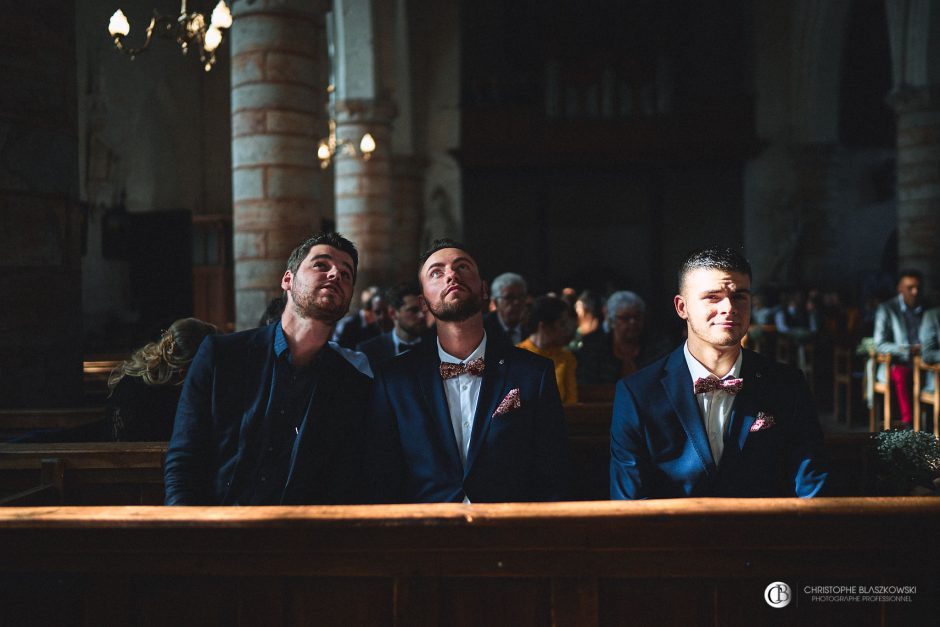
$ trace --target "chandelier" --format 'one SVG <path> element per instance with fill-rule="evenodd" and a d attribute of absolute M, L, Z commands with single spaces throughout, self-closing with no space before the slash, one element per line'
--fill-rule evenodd
<path fill-rule="evenodd" d="M 368 131 L 361 137 L 358 146 L 349 140 L 336 138 L 336 128 L 334 96 L 334 85 L 329 85 L 327 89 L 329 96 L 327 107 L 330 115 L 329 122 L 329 133 L 328 137 L 320 140 L 317 151 L 321 169 L 327 169 L 335 157 L 340 154 L 368 161 L 377 147 L 374 137 Z"/>
<path fill-rule="evenodd" d="M 130 30 L 129 21 L 119 8 L 112 16 L 109 23 L 109 32 L 113 38 L 117 49 L 127 54 L 133 59 L 148 48 L 154 35 L 167 39 L 175 39 L 182 49 L 183 54 L 187 54 L 191 46 L 198 49 L 200 58 L 206 72 L 210 71 L 215 61 L 215 52 L 223 38 L 222 30 L 230 27 L 232 23 L 232 16 L 224 1 L 220 0 L 213 10 L 208 25 L 204 14 L 196 12 L 187 13 L 187 0 L 181 0 L 180 14 L 176 18 L 164 16 L 154 10 L 152 19 L 146 30 L 146 39 L 140 48 L 131 48 L 125 45 L 124 40 Z"/>

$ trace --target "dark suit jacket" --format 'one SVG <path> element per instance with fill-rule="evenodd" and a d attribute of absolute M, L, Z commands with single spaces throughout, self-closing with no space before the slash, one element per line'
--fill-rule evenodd
<path fill-rule="evenodd" d="M 380 335 L 381 331 L 376 323 L 366 324 L 362 316 L 362 312 L 357 312 L 346 316 L 340 320 L 337 324 L 331 339 L 343 347 L 355 350 L 358 344 L 373 337 Z"/>
<path fill-rule="evenodd" d="M 564 419 L 552 362 L 527 351 L 488 342 L 485 358 L 486 365 L 470 441 L 466 471 L 462 465 L 440 374 L 437 342 L 423 342 L 423 346 L 390 360 L 377 369 L 372 417 L 374 429 L 370 457 L 377 467 L 369 474 L 377 481 L 374 488 L 379 500 L 390 502 L 461 502 L 466 496 L 473 502 L 549 501 L 570 498 L 570 461 Z M 496 408 L 512 389 L 519 389 L 521 407 L 494 417 Z"/>
<path fill-rule="evenodd" d="M 497 344 L 506 347 L 515 346 L 510 336 L 503 328 L 499 320 L 497 311 L 487 313 L 484 317 L 484 327 L 489 343 Z M 522 336 L 521 340 L 525 340 L 528 336 L 523 328 Z"/>
<path fill-rule="evenodd" d="M 772 361 L 757 353 L 745 349 L 742 364 L 743 388 L 735 398 L 720 464 L 714 463 L 700 409 L 693 393 L 691 376 L 681 346 L 667 356 L 619 382 L 616 389 L 611 429 L 611 498 L 616 499 L 691 497 L 734 497 L 815 496 L 822 487 L 827 476 L 822 434 L 811 393 L 800 371 Z M 760 411 L 773 416 L 774 426 L 750 433 Z"/>
<path fill-rule="evenodd" d="M 210 504 L 238 504 L 257 478 L 250 476 L 252 458 L 258 445 L 258 425 L 264 419 L 270 392 L 274 362 L 274 333 L 278 323 L 234 334 L 210 336 L 202 343 L 191 365 L 184 385 L 166 458 L 165 471 L 166 505 Z M 325 359 L 309 411 L 302 423 L 291 457 L 289 471 L 281 502 L 295 504 L 320 504 L 364 502 L 362 449 L 365 413 L 371 393 L 371 380 L 327 345 L 321 358 Z"/>
<path fill-rule="evenodd" d="M 356 346 L 356 350 L 364 353 L 367 357 L 373 370 L 380 364 L 392 358 L 396 355 L 394 341 L 392 337 L 394 330 L 361 342 Z"/>

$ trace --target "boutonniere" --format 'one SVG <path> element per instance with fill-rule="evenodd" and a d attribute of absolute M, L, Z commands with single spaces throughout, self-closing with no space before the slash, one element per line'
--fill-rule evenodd
<path fill-rule="evenodd" d="M 768 429 L 776 425 L 776 423 L 773 415 L 762 411 L 757 413 L 757 417 L 748 432 L 755 432 Z"/>
<path fill-rule="evenodd" d="M 514 388 L 508 392 L 506 396 L 499 404 L 494 412 L 492 417 L 496 417 L 507 413 L 512 410 L 521 408 L 520 388 Z"/>

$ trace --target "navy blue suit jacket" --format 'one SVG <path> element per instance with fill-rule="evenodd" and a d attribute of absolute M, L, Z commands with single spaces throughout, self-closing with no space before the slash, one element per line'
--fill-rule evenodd
<path fill-rule="evenodd" d="M 663 358 L 617 383 L 611 427 L 611 498 L 616 499 L 691 497 L 737 497 L 816 496 L 827 478 L 827 464 L 822 434 L 811 394 L 801 371 L 772 361 L 756 352 L 744 350 L 741 373 L 744 384 L 734 402 L 720 463 L 716 465 L 710 449 L 703 419 L 693 391 L 691 375 L 681 346 Z M 773 427 L 750 432 L 760 412 L 772 415 Z"/>
<path fill-rule="evenodd" d="M 232 334 L 209 336 L 202 343 L 189 369 L 178 407 L 165 465 L 166 505 L 211 505 L 238 504 L 258 478 L 250 476 L 252 458 L 258 451 L 258 426 L 265 416 L 269 399 L 275 357 L 273 349 L 275 329 L 277 324 Z M 288 476 L 280 502 L 287 504 L 323 504 L 365 502 L 362 445 L 365 438 L 364 424 L 372 381 L 331 348 L 323 347 L 320 359 L 324 359 L 309 412 L 303 421 L 291 456 Z"/>
<path fill-rule="evenodd" d="M 376 466 L 372 473 L 377 500 L 388 502 L 461 502 L 466 495 L 473 502 L 551 501 L 570 498 L 570 461 L 565 424 L 552 362 L 522 349 L 487 342 L 485 369 L 471 435 L 466 470 L 462 465 L 440 374 L 437 341 L 426 341 L 418 348 L 398 356 L 376 370 L 375 399 L 371 417 L 374 427 L 370 458 Z M 512 389 L 519 389 L 522 406 L 495 417 L 496 408 Z"/>
<path fill-rule="evenodd" d="M 394 341 L 392 337 L 394 330 L 361 342 L 356 346 L 356 350 L 364 353 L 367 357 L 373 370 L 380 364 L 392 358 L 396 355 Z"/>

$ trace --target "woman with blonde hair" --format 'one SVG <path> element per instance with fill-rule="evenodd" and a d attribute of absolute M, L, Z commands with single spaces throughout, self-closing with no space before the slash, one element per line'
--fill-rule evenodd
<path fill-rule="evenodd" d="M 106 409 L 106 439 L 113 441 L 167 441 L 171 437 L 176 408 L 186 371 L 203 339 L 219 332 L 215 326 L 194 318 L 184 318 L 174 322 L 156 342 L 152 342 L 139 349 L 112 371 L 108 384 L 110 392 Z"/>

